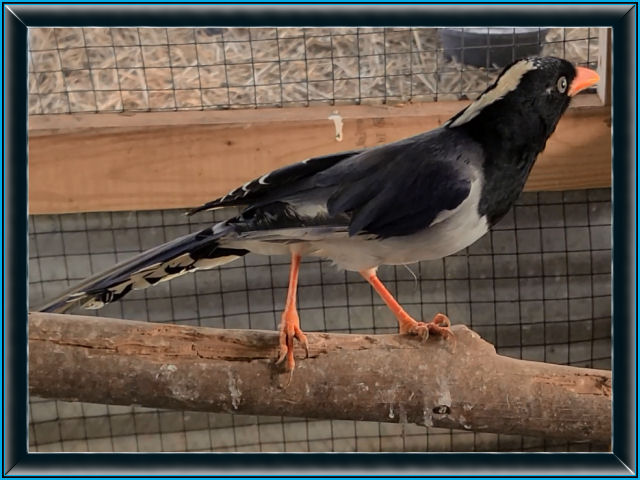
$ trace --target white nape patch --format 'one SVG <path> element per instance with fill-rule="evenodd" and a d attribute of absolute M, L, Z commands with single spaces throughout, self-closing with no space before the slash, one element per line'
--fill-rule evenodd
<path fill-rule="evenodd" d="M 537 68 L 538 64 L 533 61 L 527 59 L 523 59 L 510 67 L 499 79 L 495 87 L 483 94 L 465 109 L 461 115 L 451 123 L 444 124 L 445 126 L 456 127 L 468 122 L 477 116 L 483 109 L 502 98 L 510 92 L 516 89 L 519 84 L 522 77 L 528 72 Z"/>
<path fill-rule="evenodd" d="M 258 183 L 261 185 L 265 185 L 269 184 L 266 182 L 267 177 L 270 175 L 270 171 L 269 173 L 265 174 L 259 178 Z"/>

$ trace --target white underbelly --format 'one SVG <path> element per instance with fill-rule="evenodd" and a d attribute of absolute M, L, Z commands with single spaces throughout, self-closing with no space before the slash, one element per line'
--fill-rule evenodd
<path fill-rule="evenodd" d="M 440 223 L 422 232 L 411 235 L 381 239 L 367 239 L 363 237 L 356 237 L 328 240 L 315 242 L 304 249 L 306 254 L 330 259 L 342 268 L 349 270 L 360 271 L 386 264 L 393 265 L 410 264 L 425 260 L 438 259 L 455 253 L 469 246 L 485 234 L 488 230 L 486 219 L 483 217 L 474 222 L 461 222 L 454 218 Z"/>

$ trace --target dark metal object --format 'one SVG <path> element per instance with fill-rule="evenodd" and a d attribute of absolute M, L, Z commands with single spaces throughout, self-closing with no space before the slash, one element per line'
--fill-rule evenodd
<path fill-rule="evenodd" d="M 443 44 L 445 56 L 455 59 L 465 64 L 478 67 L 502 67 L 519 58 L 539 54 L 543 42 L 548 29 L 544 28 L 444 28 L 439 30 L 440 38 Z"/>

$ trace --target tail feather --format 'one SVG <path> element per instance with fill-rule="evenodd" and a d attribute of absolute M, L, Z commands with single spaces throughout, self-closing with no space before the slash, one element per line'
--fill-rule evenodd
<path fill-rule="evenodd" d="M 230 231 L 231 226 L 219 224 L 213 227 L 181 237 L 146 251 L 86 280 L 36 309 L 43 312 L 63 313 L 74 307 L 81 306 L 87 309 L 98 309 L 109 303 L 120 299 L 133 290 L 143 289 L 154 285 L 197 270 L 210 269 L 232 261 L 246 254 L 248 250 L 221 247 L 219 239 Z"/>

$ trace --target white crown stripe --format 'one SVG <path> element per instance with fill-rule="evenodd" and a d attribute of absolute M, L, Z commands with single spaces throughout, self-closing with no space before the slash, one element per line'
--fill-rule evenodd
<path fill-rule="evenodd" d="M 449 125 L 451 127 L 456 127 L 468 122 L 477 116 L 483 109 L 502 98 L 510 92 L 516 89 L 521 79 L 528 71 L 536 69 L 538 65 L 534 62 L 526 59 L 518 62 L 511 66 L 499 79 L 495 87 L 483 94 L 465 109 L 462 114 Z"/>

